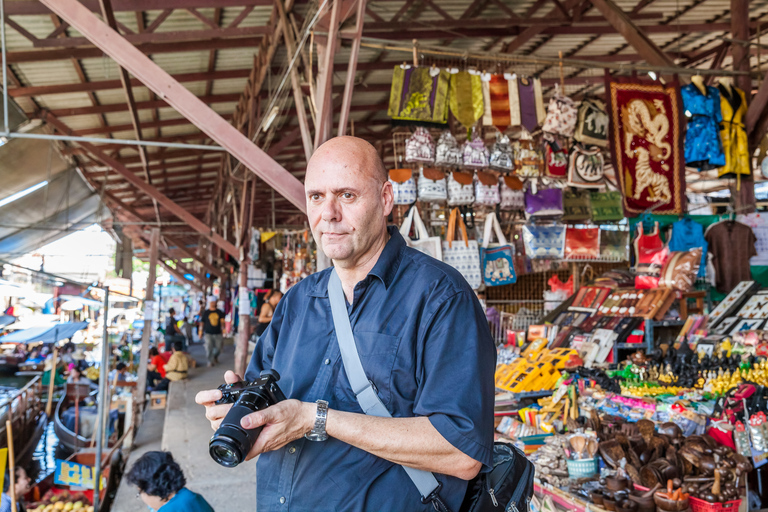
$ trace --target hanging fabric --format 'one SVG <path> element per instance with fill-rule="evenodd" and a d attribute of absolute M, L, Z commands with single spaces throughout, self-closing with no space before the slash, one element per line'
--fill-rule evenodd
<path fill-rule="evenodd" d="M 483 243 L 480 252 L 481 267 L 483 271 L 483 280 L 486 286 L 497 286 L 515 283 L 517 279 L 514 266 L 514 248 L 507 243 L 495 213 L 491 211 L 486 217 L 484 228 Z M 490 244 L 494 232 L 499 244 Z"/>
<path fill-rule="evenodd" d="M 520 119 L 520 123 L 528 132 L 533 133 L 537 127 L 541 125 L 546 117 L 543 105 L 543 99 L 540 79 L 536 78 L 522 77 L 516 79 L 516 87 L 518 92 Z"/>
<path fill-rule="evenodd" d="M 719 88 L 721 99 L 722 120 L 720 133 L 725 156 L 725 165 L 718 171 L 718 176 L 722 178 L 731 178 L 751 175 L 751 169 L 747 135 L 745 128 L 745 119 L 747 111 L 747 101 L 743 91 L 733 86 L 727 87 L 720 83 Z"/>
<path fill-rule="evenodd" d="M 601 149 L 597 146 L 586 147 L 576 142 L 572 148 L 569 156 L 568 179 L 568 185 L 575 187 L 588 188 L 603 188 L 603 173 L 604 163 Z"/>
<path fill-rule="evenodd" d="M 490 152 L 489 164 L 492 169 L 503 172 L 511 172 L 514 168 L 514 156 L 509 137 L 503 133 L 497 132 L 495 141 Z"/>
<path fill-rule="evenodd" d="M 449 103 L 451 111 L 456 119 L 468 130 L 474 125 L 476 121 L 482 117 L 484 112 L 483 91 L 482 81 L 480 75 L 466 71 L 460 71 L 450 76 L 450 90 Z"/>
<path fill-rule="evenodd" d="M 705 86 L 706 94 L 704 94 L 693 82 L 681 88 L 681 95 L 685 111 L 688 118 L 685 139 L 685 146 L 684 153 L 686 165 L 704 171 L 724 166 L 726 162 L 720 136 L 720 125 L 722 121 L 720 93 L 717 88 L 710 86 Z"/>
<path fill-rule="evenodd" d="M 516 126 L 520 124 L 520 117 L 516 82 L 512 80 L 508 80 L 505 75 L 497 74 L 492 74 L 488 75 L 484 75 L 482 80 L 484 104 L 483 126 L 495 126 L 500 132 L 504 132 L 509 126 Z M 515 111 L 513 113 L 512 104 L 514 98 Z"/>
<path fill-rule="evenodd" d="M 417 198 L 417 188 L 412 169 L 403 168 L 401 169 L 393 169 L 389 171 L 389 180 L 393 188 L 394 204 L 399 205 L 408 205 L 415 202 Z"/>
<path fill-rule="evenodd" d="M 473 203 L 475 199 L 473 183 L 474 174 L 470 171 L 461 171 L 455 170 L 448 174 L 447 191 L 449 206 L 458 206 L 469 205 Z"/>
<path fill-rule="evenodd" d="M 442 243 L 440 237 L 436 236 L 430 236 L 419 214 L 417 206 L 413 206 L 404 220 L 399 230 L 407 245 L 442 262 Z M 410 231 L 413 224 L 414 230 L 417 237 L 416 241 L 410 238 Z"/>
<path fill-rule="evenodd" d="M 608 85 L 611 119 L 611 138 L 615 143 L 612 149 L 613 166 L 620 183 L 620 189 L 624 197 L 624 208 L 626 217 L 633 217 L 651 208 L 658 214 L 668 214 L 681 215 L 685 210 L 685 173 L 682 142 L 681 102 L 676 81 L 663 84 L 616 76 Z"/>
<path fill-rule="evenodd" d="M 436 166 L 446 168 L 454 168 L 462 165 L 462 153 L 455 138 L 449 130 L 444 130 L 441 134 L 436 146 L 435 163 Z"/>
<path fill-rule="evenodd" d="M 399 66 L 394 67 L 388 112 L 389 116 L 394 119 L 413 121 L 419 121 L 444 124 L 447 122 L 448 104 L 449 73 L 440 69 L 420 67 L 416 68 Z"/>
<path fill-rule="evenodd" d="M 466 226 L 459 212 L 458 208 L 453 208 L 450 213 L 446 240 L 442 242 L 443 261 L 460 272 L 467 281 L 472 289 L 478 289 L 482 284 L 482 278 L 480 267 L 479 251 L 477 241 L 468 239 Z M 454 241 L 455 233 L 457 226 L 460 227 L 461 239 Z"/>
<path fill-rule="evenodd" d="M 545 121 L 542 130 L 546 133 L 558 134 L 567 137 L 572 137 L 575 129 L 578 118 L 578 112 L 573 100 L 565 96 L 557 90 L 550 100 L 548 107 Z"/>
<path fill-rule="evenodd" d="M 417 127 L 414 132 L 405 142 L 405 161 L 409 163 L 426 163 L 430 164 L 434 162 L 435 156 L 435 145 L 431 135 L 427 129 L 423 127 Z"/>
<path fill-rule="evenodd" d="M 609 118 L 605 108 L 605 103 L 599 99 L 593 98 L 585 98 L 581 103 L 578 110 L 578 117 L 577 126 L 574 135 L 575 140 L 584 144 L 596 145 L 601 147 L 605 147 L 609 143 L 607 138 Z"/>

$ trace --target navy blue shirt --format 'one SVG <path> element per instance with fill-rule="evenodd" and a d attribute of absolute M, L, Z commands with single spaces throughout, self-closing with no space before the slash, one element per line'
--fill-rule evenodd
<path fill-rule="evenodd" d="M 379 396 L 394 417 L 426 416 L 439 433 L 456 448 L 483 464 L 485 472 L 492 466 L 495 349 L 485 315 L 472 289 L 461 275 L 450 266 L 406 246 L 397 229 L 389 227 L 390 238 L 372 271 L 355 286 L 353 303 L 348 306 L 350 321 L 364 369 L 378 390 Z M 401 466 L 330 437 L 326 442 L 312 442 L 301 438 L 276 451 L 261 454 L 257 463 L 257 498 L 259 511 L 429 511 L 432 505 L 422 505 L 418 491 Z M 259 340 L 245 376 L 254 380 L 263 369 L 274 368 L 282 376 L 279 385 L 287 397 L 307 402 L 327 400 L 331 409 L 362 413 L 345 374 L 335 334 L 327 289 L 329 269 L 312 275 L 291 288 L 278 305 L 270 325 Z M 435 474 L 443 486 L 440 495 L 452 510 L 458 510 L 467 488 L 466 480 Z"/>

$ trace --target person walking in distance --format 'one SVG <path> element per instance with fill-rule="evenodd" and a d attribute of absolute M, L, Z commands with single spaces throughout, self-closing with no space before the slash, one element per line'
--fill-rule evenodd
<path fill-rule="evenodd" d="M 223 344 L 222 324 L 224 317 L 224 312 L 217 308 L 217 304 L 214 299 L 209 302 L 209 308 L 202 315 L 200 329 L 198 333 L 199 337 L 203 337 L 209 367 L 213 366 L 218 363 L 218 357 L 221 352 Z"/>

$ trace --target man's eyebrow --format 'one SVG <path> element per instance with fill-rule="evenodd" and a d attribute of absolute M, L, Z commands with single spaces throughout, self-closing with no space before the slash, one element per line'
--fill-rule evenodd
<path fill-rule="evenodd" d="M 343 187 L 339 188 L 331 189 L 330 194 L 337 195 L 349 192 L 355 194 L 359 194 L 359 190 L 355 188 L 351 187 Z M 325 191 L 317 190 L 307 190 L 306 193 L 307 196 L 311 196 L 316 194 L 321 195 L 325 193 Z"/>

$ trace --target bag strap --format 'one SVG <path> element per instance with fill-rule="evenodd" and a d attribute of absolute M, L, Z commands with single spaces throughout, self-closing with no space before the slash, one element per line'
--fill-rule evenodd
<path fill-rule="evenodd" d="M 400 234 L 405 238 L 409 238 L 409 234 L 411 229 L 414 214 L 414 210 L 416 210 L 415 204 L 409 211 L 399 229 Z"/>
<path fill-rule="evenodd" d="M 483 248 L 487 249 L 490 242 L 492 229 L 495 233 L 500 245 L 507 245 L 507 241 L 504 235 L 495 212 L 490 212 L 486 217 L 484 228 L 483 243 Z"/>
<path fill-rule="evenodd" d="M 372 383 L 367 377 L 359 356 L 349 318 L 341 282 L 336 272 L 333 268 L 329 277 L 328 292 L 337 340 L 342 358 L 345 372 L 359 404 L 365 414 L 380 417 L 392 417 L 389 411 L 380 400 Z M 438 503 L 447 511 L 438 494 L 441 485 L 432 473 L 401 465 L 417 488 L 422 497 L 423 504 L 432 501 L 438 511 Z"/>
<path fill-rule="evenodd" d="M 413 217 L 414 228 L 419 240 L 427 240 L 430 236 L 416 206 L 414 204 L 413 209 L 414 210 Z"/>

